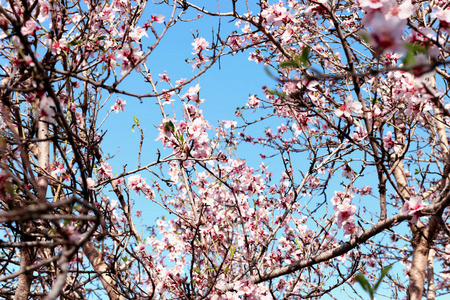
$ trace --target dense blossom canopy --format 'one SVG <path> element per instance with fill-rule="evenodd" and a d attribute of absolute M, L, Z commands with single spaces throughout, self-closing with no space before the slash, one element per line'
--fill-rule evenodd
<path fill-rule="evenodd" d="M 395 299 L 431 299 L 448 294 L 450 267 L 448 215 L 450 181 L 449 110 L 448 40 L 450 32 L 450 6 L 448 1 L 346 0 L 222 1 L 215 3 L 164 0 L 157 4 L 140 1 L 93 1 L 2 0 L 0 8 L 0 229 L 1 233 L 0 296 L 9 299 L 96 299 L 318 299 L 324 297 L 356 297 L 361 290 L 355 283 L 359 280 L 366 291 Z M 224 56 L 236 56 L 243 52 L 250 61 L 264 65 L 276 82 L 250 94 L 228 120 L 207 120 L 203 111 L 204 104 L 216 99 L 201 99 L 201 77 Z M 145 130 L 144 121 L 134 117 L 132 131 L 141 138 L 135 146 L 138 159 L 120 162 L 102 140 L 115 132 L 103 131 L 108 121 L 146 102 L 156 103 L 160 116 L 151 122 L 157 133 Z M 193 29 L 192 43 L 184 45 L 192 71 L 190 79 L 168 72 L 152 73 L 151 59 L 167 33 L 187 21 Z M 140 202 L 165 212 L 156 222 L 142 217 Z M 218 18 L 212 34 L 194 31 L 198 23 Z M 146 88 L 144 93 L 131 89 L 125 82 L 130 78 Z M 379 289 L 376 283 L 380 276 L 384 280 Z M 251 149 L 248 156 L 239 149 Z M 235 26 L 222 25 L 223 19 Z M 155 156 L 144 155 L 150 149 Z"/>

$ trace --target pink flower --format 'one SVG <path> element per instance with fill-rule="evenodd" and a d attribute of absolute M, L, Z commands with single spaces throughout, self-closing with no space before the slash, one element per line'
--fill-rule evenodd
<path fill-rule="evenodd" d="M 143 36 L 149 37 L 148 36 L 148 35 L 144 29 L 139 26 L 133 28 L 129 35 L 132 40 L 136 42 L 139 42 Z"/>
<path fill-rule="evenodd" d="M 87 179 L 87 188 L 91 190 L 95 189 L 96 184 L 97 186 L 97 181 L 94 179 L 90 177 L 88 178 Z"/>
<path fill-rule="evenodd" d="M 411 0 L 405 0 L 401 5 L 392 7 L 388 14 L 388 16 L 396 16 L 401 19 L 404 20 L 408 19 L 414 12 L 416 10 L 416 6 L 412 4 Z"/>
<path fill-rule="evenodd" d="M 147 198 L 152 198 L 154 197 L 153 192 L 150 188 L 149 186 L 143 178 L 142 179 L 140 175 L 133 175 L 129 177 L 128 182 L 128 189 L 133 190 L 139 195 L 141 191 L 145 194 L 146 194 Z"/>
<path fill-rule="evenodd" d="M 44 0 L 45 1 L 41 0 L 39 2 L 40 9 L 39 12 L 38 20 L 39 22 L 43 22 L 49 18 L 50 6 L 48 2 Z"/>
<path fill-rule="evenodd" d="M 99 168 L 97 168 L 97 175 L 99 179 L 104 179 L 112 177 L 112 167 L 107 164 L 109 163 L 105 162 L 102 162 Z"/>
<path fill-rule="evenodd" d="M 262 11 L 261 14 L 262 17 L 265 18 L 268 23 L 272 23 L 276 26 L 282 25 L 283 21 L 288 21 L 292 16 L 288 11 L 286 7 L 282 6 L 282 4 L 276 4 L 274 5 L 269 7 Z"/>
<path fill-rule="evenodd" d="M 406 25 L 406 20 L 403 20 L 396 16 L 387 16 L 377 11 L 375 12 L 368 25 L 371 27 L 370 37 L 371 37 L 373 46 L 378 49 L 383 50 L 390 50 L 395 51 L 399 50 L 403 44 L 402 36 Z"/>
<path fill-rule="evenodd" d="M 408 200 L 406 200 L 404 204 L 400 210 L 400 213 L 408 213 L 408 214 L 413 216 L 412 220 L 411 221 L 415 224 L 418 220 L 421 214 L 421 212 L 420 211 L 424 209 L 425 205 L 424 206 L 423 198 L 420 196 L 413 196 Z"/>
<path fill-rule="evenodd" d="M 56 124 L 55 116 L 56 116 L 55 108 L 55 104 L 52 98 L 49 97 L 44 95 L 40 100 L 39 103 L 39 113 L 41 118 L 46 122 Z"/>
<path fill-rule="evenodd" d="M 249 101 L 247 102 L 247 106 L 251 108 L 255 108 L 259 107 L 260 103 L 260 101 L 255 95 L 252 95 L 249 97 Z"/>
<path fill-rule="evenodd" d="M 335 113 L 337 117 L 341 117 L 343 116 L 346 118 L 350 118 L 352 112 L 358 114 L 362 114 L 362 104 L 356 101 L 355 101 L 350 97 L 348 97 L 344 102 L 344 104 L 340 106 L 336 111 L 335 109 Z"/>
<path fill-rule="evenodd" d="M 85 234 L 82 234 L 76 230 L 77 228 L 73 225 L 69 225 L 64 229 L 66 229 L 66 233 L 68 236 L 70 241 L 77 242 L 81 241 L 84 238 Z"/>
<path fill-rule="evenodd" d="M 344 233 L 344 237 L 346 237 L 353 236 L 357 234 L 360 228 L 356 226 L 354 220 L 352 221 L 354 222 L 348 222 L 343 225 Z M 353 217 L 352 218 L 353 220 Z"/>
<path fill-rule="evenodd" d="M 395 143 L 392 139 L 392 132 L 390 131 L 388 131 L 386 135 L 382 138 L 384 147 L 387 149 L 390 149 L 394 147 Z"/>
<path fill-rule="evenodd" d="M 383 0 L 360 0 L 358 1 L 360 5 L 360 6 L 366 10 L 376 10 L 382 8 L 390 3 L 387 2 L 389 1 Z"/>
<path fill-rule="evenodd" d="M 362 187 L 359 191 L 360 195 L 367 195 L 371 193 L 372 192 L 372 188 L 369 186 L 366 186 Z"/>
<path fill-rule="evenodd" d="M 181 97 L 184 98 L 186 97 L 191 101 L 197 102 L 198 100 L 198 94 L 200 90 L 200 88 L 199 84 L 197 84 L 193 87 L 190 87 L 186 94 L 185 94 Z"/>
<path fill-rule="evenodd" d="M 58 41 L 53 41 L 53 40 L 49 38 L 45 40 L 45 45 L 50 48 L 51 46 L 51 51 L 53 55 L 58 55 L 62 52 L 60 51 L 68 51 L 69 49 L 67 41 L 65 38 L 62 38 Z"/>
<path fill-rule="evenodd" d="M 192 44 L 193 48 L 194 46 L 194 52 L 191 54 L 196 54 L 198 55 L 209 46 L 209 43 L 203 38 L 196 38 Z"/>
<path fill-rule="evenodd" d="M 342 177 L 348 178 L 352 178 L 353 176 L 353 171 L 349 165 L 347 164 L 345 164 L 342 168 Z"/>
<path fill-rule="evenodd" d="M 135 253 L 140 257 L 142 258 L 147 256 L 147 252 L 145 246 L 145 245 L 141 240 L 138 245 L 137 244 L 135 248 L 134 249 Z"/>
<path fill-rule="evenodd" d="M 164 21 L 165 16 L 161 14 L 157 15 L 151 15 L 151 20 L 149 21 L 159 23 L 163 23 Z"/>
<path fill-rule="evenodd" d="M 36 21 L 33 20 L 33 19 L 29 19 L 31 20 L 26 21 L 24 26 L 21 29 L 21 34 L 25 36 L 26 35 L 33 34 L 35 30 L 39 28 L 37 25 Z"/>
<path fill-rule="evenodd" d="M 255 285 L 251 284 L 252 283 L 247 280 L 243 280 L 238 282 L 234 285 L 234 290 L 236 291 L 238 296 L 250 296 L 254 294 L 255 290 Z"/>
<path fill-rule="evenodd" d="M 122 60 L 121 73 L 121 75 L 123 75 L 130 71 L 133 67 L 137 72 L 141 72 L 141 66 L 140 64 L 145 62 L 146 61 L 143 57 L 143 52 L 138 49 L 140 48 L 136 48 L 131 45 L 131 48 L 129 44 L 124 44 L 124 45 L 121 50 L 117 50 L 116 52 L 117 56 L 117 60 Z"/>
<path fill-rule="evenodd" d="M 337 205 L 336 209 L 337 213 L 337 224 L 340 229 L 341 227 L 347 223 L 354 223 L 354 219 L 352 216 L 355 214 L 356 210 L 356 206 L 352 204 L 350 199 L 345 199 L 341 204 Z"/>
<path fill-rule="evenodd" d="M 159 74 L 158 76 L 159 76 L 161 81 L 170 82 L 170 79 L 167 74 L 167 71 L 164 71 L 163 74 Z"/>
<path fill-rule="evenodd" d="M 53 172 L 52 170 L 51 175 L 55 176 L 59 176 L 64 174 L 65 172 L 66 174 L 66 171 L 63 165 L 60 165 L 58 162 L 57 164 L 53 166 Z"/>
<path fill-rule="evenodd" d="M 295 27 L 291 26 L 292 25 L 287 25 L 283 33 L 280 38 L 285 43 L 287 43 L 289 41 L 296 31 L 295 32 Z"/>
<path fill-rule="evenodd" d="M 112 106 L 111 107 L 112 111 L 113 109 L 115 113 L 118 113 L 119 111 L 123 112 L 126 105 L 126 101 L 125 101 L 121 99 L 117 99 L 114 105 Z"/>
<path fill-rule="evenodd" d="M 446 9 L 444 10 L 441 8 L 439 8 L 437 12 L 433 13 L 430 14 L 431 17 L 439 19 L 439 26 L 441 30 L 449 34 L 450 34 L 450 9 Z"/>

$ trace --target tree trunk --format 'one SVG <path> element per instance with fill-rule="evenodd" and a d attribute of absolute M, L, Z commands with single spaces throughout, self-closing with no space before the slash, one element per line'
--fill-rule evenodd
<path fill-rule="evenodd" d="M 32 281 L 33 277 L 32 272 L 24 272 L 19 275 L 17 287 L 14 298 L 14 300 L 27 300 L 29 295 Z M 22 272 L 26 267 L 32 264 L 32 257 L 31 253 L 30 248 L 24 247 L 20 249 L 20 267 Z"/>
<path fill-rule="evenodd" d="M 436 287 L 434 281 L 434 261 L 435 251 L 434 249 L 430 249 L 428 258 L 427 275 L 428 286 L 427 295 L 427 300 L 435 300 L 436 294 Z"/>
<path fill-rule="evenodd" d="M 103 286 L 107 292 L 109 299 L 114 300 L 120 300 L 125 299 L 118 294 L 115 287 L 118 285 L 114 282 L 113 278 L 107 275 L 106 273 L 108 269 L 108 265 L 106 264 L 101 256 L 96 249 L 92 242 L 88 241 L 81 247 L 92 265 L 94 269 L 98 274 Z"/>
<path fill-rule="evenodd" d="M 420 220 L 415 224 L 410 224 L 413 235 L 412 243 L 413 249 L 413 257 L 409 274 L 409 284 L 407 296 L 407 299 L 412 300 L 418 300 L 422 299 L 424 290 L 427 267 L 428 257 L 432 242 L 437 232 L 439 224 L 436 216 L 432 216 L 427 225 L 423 225 Z"/>

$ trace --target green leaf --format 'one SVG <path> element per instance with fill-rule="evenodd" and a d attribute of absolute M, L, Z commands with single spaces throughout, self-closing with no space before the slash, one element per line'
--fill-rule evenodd
<path fill-rule="evenodd" d="M 383 279 L 387 274 L 392 267 L 392 265 L 391 265 L 384 267 L 382 270 L 381 275 L 377 282 L 374 286 L 374 291 L 376 291 L 381 283 Z"/>
<path fill-rule="evenodd" d="M 291 67 L 298 68 L 299 66 L 297 62 L 293 61 L 285 61 L 287 62 L 280 63 L 280 67 L 282 68 L 286 68 Z"/>
<path fill-rule="evenodd" d="M 414 174 L 416 175 L 420 173 L 421 172 L 417 169 L 416 168 Z"/>
<path fill-rule="evenodd" d="M 140 123 L 137 117 L 134 116 L 133 119 L 134 117 L 134 121 L 138 126 Z"/>
<path fill-rule="evenodd" d="M 264 69 L 268 76 L 269 76 L 273 78 L 277 76 L 274 76 L 268 67 L 265 67 Z"/>
<path fill-rule="evenodd" d="M 370 37 L 368 33 L 364 31 L 361 31 L 359 34 L 362 39 L 367 43 L 370 43 Z"/>
<path fill-rule="evenodd" d="M 174 132 L 175 131 L 175 127 L 173 123 L 171 122 L 173 121 L 169 121 L 165 123 L 164 123 L 166 130 L 170 132 Z"/>
<path fill-rule="evenodd" d="M 364 275 L 360 273 L 355 278 L 356 281 L 359 282 L 359 283 L 364 290 L 369 293 L 371 300 L 373 297 L 374 291 L 371 285 L 364 276 Z"/>
<path fill-rule="evenodd" d="M 408 51 L 404 57 L 402 58 L 402 62 L 404 66 L 411 66 L 415 64 L 415 55 L 412 53 Z"/>
<path fill-rule="evenodd" d="M 405 55 L 402 59 L 402 63 L 406 66 L 410 66 L 415 64 L 415 59 L 416 55 L 426 53 L 427 49 L 426 48 L 416 44 L 407 43 L 403 45 L 406 48 L 407 52 Z"/>
<path fill-rule="evenodd" d="M 236 249 L 235 247 L 232 247 L 230 251 L 230 258 L 231 260 L 234 256 Z"/>
<path fill-rule="evenodd" d="M 307 47 L 303 49 L 301 54 L 299 58 L 300 61 L 305 67 L 309 65 L 309 59 L 310 49 L 311 48 Z"/>
<path fill-rule="evenodd" d="M 425 54 L 426 52 L 426 48 L 421 46 L 417 44 L 405 43 L 404 46 L 408 51 L 414 54 L 418 54 L 420 53 Z"/>
<path fill-rule="evenodd" d="M 280 92 L 276 90 L 268 90 L 268 93 L 272 95 L 278 96 L 278 97 L 282 98 L 286 97 L 287 94 L 284 92 Z"/>

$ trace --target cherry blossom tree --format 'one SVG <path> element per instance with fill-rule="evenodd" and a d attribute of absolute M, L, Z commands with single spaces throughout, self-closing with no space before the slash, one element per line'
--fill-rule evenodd
<path fill-rule="evenodd" d="M 341 0 L 290 0 L 275 2 L 224 1 L 213 4 L 200 1 L 166 1 L 156 4 L 139 1 L 82 1 L 8 0 L 0 6 L 1 71 L 0 96 L 0 222 L 1 226 L 0 295 L 8 299 L 97 299 L 312 299 L 345 297 L 360 298 L 355 275 L 362 274 L 378 288 L 377 279 L 384 278 L 377 297 L 417 299 L 434 299 L 449 293 L 450 258 L 448 219 L 450 176 L 448 73 L 447 68 L 450 7 L 447 1 Z M 243 51 L 251 61 L 264 65 L 274 79 L 244 100 L 230 120 L 206 120 L 202 102 L 215 100 L 202 98 L 198 79 L 224 55 L 233 56 Z M 114 155 L 108 155 L 103 124 L 133 106 L 149 101 L 156 102 L 161 117 L 154 124 L 158 134 L 150 135 L 136 117 L 133 128 L 140 136 L 135 163 L 122 162 L 123 169 L 117 169 Z M 194 33 L 187 60 L 193 71 L 190 78 L 174 78 L 169 72 L 153 73 L 150 59 L 168 31 L 188 20 L 192 26 L 211 17 L 220 20 L 211 40 Z M 166 212 L 158 221 L 141 219 L 144 212 L 133 209 L 141 200 Z M 148 93 L 133 92 L 125 83 L 129 77 L 147 86 Z M 155 160 L 145 155 L 144 142 L 151 145 Z M 225 32 L 224 19 L 234 22 L 235 29 Z M 146 231 L 139 227 L 145 221 Z"/>

